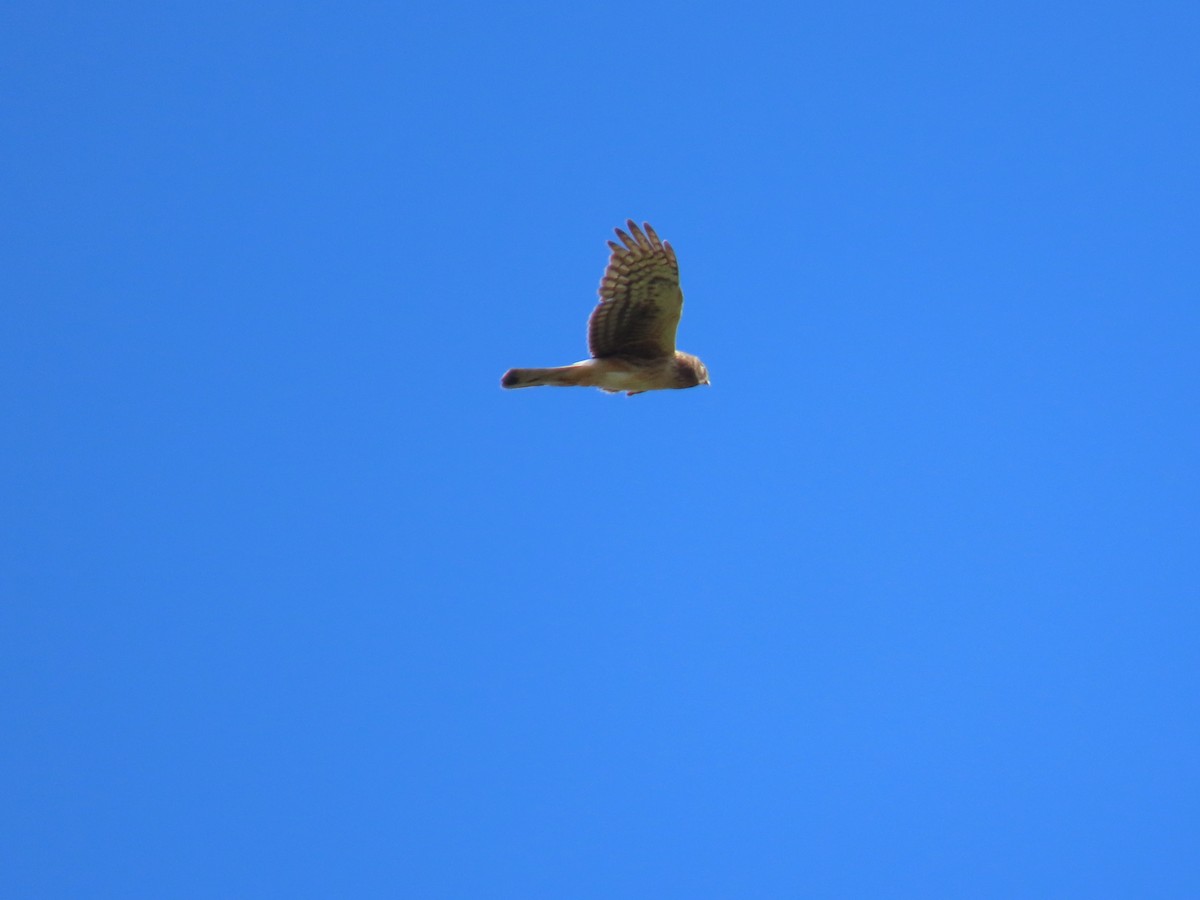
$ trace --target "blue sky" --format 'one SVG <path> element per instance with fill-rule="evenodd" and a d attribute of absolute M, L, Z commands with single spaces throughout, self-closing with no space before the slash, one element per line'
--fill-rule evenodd
<path fill-rule="evenodd" d="M 1200 67 L 1195 3 L 1002 4 L 343 4 L 9 4 L 0 15 L 3 543 L 0 552 L 0 892 L 7 896 L 819 897 L 1193 897 L 1200 893 L 1200 418 Z M 646 219 L 677 248 L 687 303 L 678 343 L 707 362 L 713 387 L 624 398 L 589 390 L 501 391 L 505 368 L 579 360 L 612 227 Z"/>

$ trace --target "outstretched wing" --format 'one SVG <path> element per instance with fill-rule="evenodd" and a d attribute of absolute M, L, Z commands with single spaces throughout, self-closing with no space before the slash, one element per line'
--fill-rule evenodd
<path fill-rule="evenodd" d="M 683 303 L 676 256 L 669 243 L 660 240 L 648 223 L 643 224 L 644 232 L 631 219 L 626 224 L 632 234 L 616 229 L 621 245 L 610 240 L 611 256 L 599 288 L 600 302 L 589 318 L 589 351 L 593 357 L 620 356 L 651 359 L 673 356 L 675 352 L 675 338 Z"/>

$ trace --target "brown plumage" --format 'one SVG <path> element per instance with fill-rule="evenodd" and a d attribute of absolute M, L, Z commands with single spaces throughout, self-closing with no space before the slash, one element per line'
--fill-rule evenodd
<path fill-rule="evenodd" d="M 684 388 L 710 383 L 707 370 L 699 358 L 675 349 L 675 339 L 683 304 L 676 256 L 670 244 L 661 240 L 647 222 L 640 230 L 633 220 L 628 220 L 629 233 L 615 228 L 620 244 L 610 240 L 611 256 L 599 288 L 600 301 L 589 318 L 588 341 L 591 358 L 565 367 L 511 369 L 503 375 L 501 383 L 506 389 L 544 385 L 567 386 L 594 386 L 609 392 L 625 391 L 629 395 L 651 390 Z"/>

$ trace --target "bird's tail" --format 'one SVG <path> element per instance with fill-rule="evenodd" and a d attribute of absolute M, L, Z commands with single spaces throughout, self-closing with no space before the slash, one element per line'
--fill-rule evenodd
<path fill-rule="evenodd" d="M 502 377 L 501 383 L 502 387 L 512 389 L 546 385 L 555 386 L 579 386 L 582 382 L 583 371 L 577 365 L 551 368 L 516 368 L 508 370 Z"/>

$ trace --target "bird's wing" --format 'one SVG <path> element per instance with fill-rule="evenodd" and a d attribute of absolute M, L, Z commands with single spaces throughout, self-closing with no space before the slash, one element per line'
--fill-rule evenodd
<path fill-rule="evenodd" d="M 630 219 L 626 224 L 631 234 L 615 229 L 622 244 L 610 240 L 611 255 L 599 289 L 600 301 L 589 319 L 588 340 L 592 357 L 621 356 L 650 359 L 674 356 L 676 331 L 681 317 L 683 301 L 676 256 L 670 244 L 660 239 L 647 222 L 643 231 Z"/>

